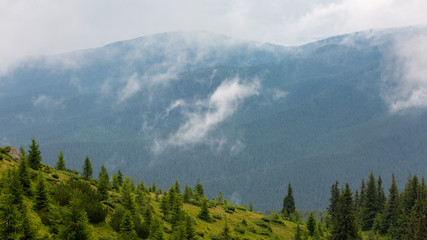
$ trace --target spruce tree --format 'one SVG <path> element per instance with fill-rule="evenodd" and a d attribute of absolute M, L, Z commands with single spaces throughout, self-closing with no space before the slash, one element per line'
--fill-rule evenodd
<path fill-rule="evenodd" d="M 123 183 L 123 175 L 121 171 L 121 169 L 118 169 L 117 173 L 118 181 L 119 186 L 121 187 Z"/>
<path fill-rule="evenodd" d="M 230 228 L 228 226 L 228 222 L 226 218 L 225 221 L 222 233 L 221 232 L 222 238 L 222 239 L 227 240 L 231 240 L 232 238 L 230 232 Z"/>
<path fill-rule="evenodd" d="M 91 231 L 90 226 L 88 223 L 88 219 L 81 200 L 76 197 L 70 203 L 69 211 L 66 213 L 64 221 L 64 227 L 61 231 L 60 235 L 61 239 L 74 240 L 85 240 L 92 239 Z"/>
<path fill-rule="evenodd" d="M 378 213 L 381 213 L 383 211 L 384 207 L 384 205 L 387 199 L 386 199 L 383 187 L 382 186 L 382 181 L 381 176 L 378 176 L 377 187 L 377 197 Z"/>
<path fill-rule="evenodd" d="M 300 225 L 298 223 L 297 227 L 296 232 L 293 239 L 296 240 L 302 240 L 302 233 Z"/>
<path fill-rule="evenodd" d="M 19 235 L 19 224 L 20 220 L 18 207 L 14 202 L 12 194 L 7 193 L 0 195 L 0 236 L 4 239 L 18 239 Z"/>
<path fill-rule="evenodd" d="M 109 175 L 107 170 L 104 164 L 102 164 L 99 173 L 99 178 L 98 182 L 97 191 L 101 194 L 102 198 L 102 200 L 107 200 L 108 198 L 109 180 Z"/>
<path fill-rule="evenodd" d="M 376 216 L 379 211 L 378 200 L 378 195 L 375 178 L 373 172 L 371 172 L 367 186 L 366 193 L 366 197 L 363 204 L 362 213 L 362 230 L 364 231 L 371 230 Z"/>
<path fill-rule="evenodd" d="M 128 210 L 133 214 L 135 214 L 135 204 L 134 197 L 131 190 L 131 183 L 129 177 L 126 177 L 124 183 L 123 181 L 123 185 L 121 193 L 121 201 L 126 210 Z"/>
<path fill-rule="evenodd" d="M 27 158 L 28 162 L 29 165 L 32 169 L 37 170 L 39 169 L 42 158 L 41 155 L 41 151 L 39 150 L 39 146 L 36 142 L 35 138 L 32 138 L 32 144 L 29 145 L 28 156 Z"/>
<path fill-rule="evenodd" d="M 208 200 L 204 197 L 203 196 L 201 209 L 197 217 L 205 221 L 210 222 L 211 220 L 211 219 L 208 207 Z"/>
<path fill-rule="evenodd" d="M 293 196 L 293 192 L 290 182 L 288 185 L 288 190 L 287 194 L 283 200 L 283 204 L 282 213 L 283 213 L 287 216 L 288 216 L 293 213 L 295 213 L 296 208 L 295 207 L 295 202 Z"/>
<path fill-rule="evenodd" d="M 200 181 L 200 179 L 198 179 L 196 184 L 194 188 L 194 194 L 193 194 L 196 201 L 199 201 L 204 195 L 204 190 L 202 185 Z"/>
<path fill-rule="evenodd" d="M 39 211 L 42 210 L 46 210 L 48 206 L 49 199 L 48 192 L 45 186 L 44 178 L 41 172 L 39 172 L 38 180 L 37 182 L 35 196 L 35 203 L 34 208 Z"/>
<path fill-rule="evenodd" d="M 59 170 L 63 170 L 62 171 L 66 170 L 65 160 L 64 159 L 64 155 L 61 149 L 60 152 L 58 156 L 58 160 L 57 160 L 55 168 Z"/>
<path fill-rule="evenodd" d="M 31 182 L 29 169 L 28 164 L 26 158 L 22 159 L 19 165 L 19 170 L 18 168 L 19 175 L 19 179 L 22 186 L 23 191 L 25 195 L 30 196 L 32 195 L 31 186 Z"/>
<path fill-rule="evenodd" d="M 127 210 L 124 215 L 123 214 L 122 221 L 120 227 L 120 235 L 122 238 L 127 240 L 136 239 L 138 238 L 134 228 L 136 228 L 132 219 L 131 212 Z"/>
<path fill-rule="evenodd" d="M 316 221 L 314 216 L 312 212 L 310 210 L 310 212 L 308 216 L 307 223 L 307 228 L 309 236 L 314 236 L 316 228 Z"/>
<path fill-rule="evenodd" d="M 112 177 L 112 189 L 113 189 L 117 191 L 119 190 L 120 186 L 118 178 L 118 176 L 115 172 Z"/>
<path fill-rule="evenodd" d="M 338 203 L 340 192 L 338 188 L 338 181 L 336 181 L 336 183 L 331 186 L 331 191 L 330 204 L 328 208 L 328 213 L 331 218 L 331 219 L 333 223 L 336 219 L 336 215 L 338 210 Z"/>
<path fill-rule="evenodd" d="M 180 185 L 178 179 L 176 179 L 174 189 L 175 187 L 175 191 L 177 194 L 181 194 L 181 192 Z"/>
<path fill-rule="evenodd" d="M 193 193 L 191 188 L 190 186 L 186 184 L 184 189 L 183 200 L 186 203 L 190 202 L 191 198 L 193 197 Z"/>
<path fill-rule="evenodd" d="M 82 176 L 87 179 L 93 178 L 92 177 L 93 170 L 92 167 L 91 162 L 87 154 L 86 155 L 83 168 Z"/>
<path fill-rule="evenodd" d="M 381 234 L 386 234 L 392 225 L 397 223 L 399 214 L 399 196 L 397 184 L 395 179 L 394 172 L 392 175 L 392 183 L 389 189 L 389 196 L 385 205 L 381 221 L 380 228 L 379 230 Z"/>
<path fill-rule="evenodd" d="M 249 211 L 252 212 L 253 212 L 253 204 L 251 200 L 250 199 L 249 206 Z"/>
<path fill-rule="evenodd" d="M 346 183 L 345 187 L 339 197 L 338 206 L 338 210 L 336 216 L 336 220 L 334 223 L 334 227 L 332 233 L 331 240 L 354 240 L 359 238 L 357 225 L 352 194 L 348 183 Z"/>

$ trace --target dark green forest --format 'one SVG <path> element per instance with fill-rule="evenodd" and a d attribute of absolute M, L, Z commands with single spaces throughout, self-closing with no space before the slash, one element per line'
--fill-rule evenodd
<path fill-rule="evenodd" d="M 0 147 L 0 239 L 155 239 L 330 239 L 336 240 L 347 239 L 427 239 L 427 189 L 424 178 L 413 175 L 409 175 L 403 189 L 399 191 L 397 183 L 393 173 L 391 184 L 388 189 L 380 176 L 376 177 L 372 171 L 367 179 L 362 179 L 360 188 L 352 190 L 347 182 L 342 186 L 337 181 L 331 185 L 329 196 L 329 205 L 326 211 L 309 211 L 303 215 L 296 207 L 292 182 L 287 185 L 287 193 L 283 197 L 282 208 L 267 214 L 256 213 L 251 200 L 247 206 L 233 203 L 225 198 L 220 190 L 217 196 L 207 196 L 200 180 L 191 188 L 187 183 L 183 187 L 178 180 L 172 181 L 169 190 L 162 190 L 154 182 L 150 185 L 125 176 L 120 169 L 111 174 L 103 164 L 95 175 L 89 155 L 82 159 L 80 170 L 67 168 L 66 155 L 59 151 L 54 168 L 42 163 L 42 154 L 34 137 L 27 149 L 21 145 L 19 151 L 12 146 Z"/>

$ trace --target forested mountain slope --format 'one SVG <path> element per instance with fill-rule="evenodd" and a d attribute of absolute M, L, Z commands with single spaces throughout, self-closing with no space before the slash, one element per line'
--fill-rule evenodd
<path fill-rule="evenodd" d="M 360 177 L 372 170 L 383 176 L 384 182 L 391 182 L 390 173 L 394 172 L 399 182 L 403 182 L 409 172 L 426 175 L 427 115 L 424 96 L 425 85 L 417 64 L 422 60 L 422 51 L 417 48 L 426 35 L 426 28 L 410 28 L 363 32 L 334 37 L 299 47 L 287 47 L 235 40 L 205 32 L 167 33 L 115 43 L 99 48 L 29 59 L 0 77 L 0 143 L 18 145 L 36 136 L 44 154 L 43 162 L 53 164 L 58 154 L 58 149 L 62 149 L 70 166 L 78 167 L 87 153 L 97 169 L 102 163 L 113 171 L 120 168 L 134 178 L 150 182 L 155 179 L 159 186 L 166 188 L 178 177 L 183 183 L 194 184 L 199 177 L 204 182 L 207 196 L 215 196 L 219 190 L 235 202 L 251 199 L 258 210 L 278 209 L 289 182 L 295 186 L 295 196 L 299 208 L 324 208 L 328 200 L 328 185 L 336 179 L 358 185 Z"/>

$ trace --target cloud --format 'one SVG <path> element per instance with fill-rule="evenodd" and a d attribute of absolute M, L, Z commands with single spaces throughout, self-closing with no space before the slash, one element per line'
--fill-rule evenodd
<path fill-rule="evenodd" d="M 35 98 L 33 98 L 33 106 L 36 107 L 49 108 L 47 109 L 59 107 L 61 108 L 66 107 L 62 105 L 63 100 L 55 100 L 52 98 L 48 96 L 44 95 L 40 95 Z"/>
<path fill-rule="evenodd" d="M 217 128 L 217 126 L 231 116 L 237 109 L 240 103 L 250 96 L 257 95 L 260 87 L 259 82 L 255 80 L 249 83 L 241 83 L 240 79 L 236 77 L 233 79 L 223 81 L 219 87 L 206 99 L 198 101 L 193 104 L 194 110 L 185 112 L 187 119 L 179 128 L 176 132 L 170 135 L 167 139 L 155 141 L 153 148 L 154 152 L 158 153 L 170 146 L 181 147 L 189 147 L 198 144 L 207 142 L 209 134 Z M 167 110 L 173 109 L 179 106 L 187 105 L 182 100 L 178 100 L 171 104 L 171 105 Z"/>
<path fill-rule="evenodd" d="M 255 0 L 197 0 L 175 1 L 166 0 L 150 1 L 131 0 L 119 1 L 106 1 L 96 0 L 90 1 L 78 0 L 65 2 L 53 0 L 37 1 L 5 0 L 0 2 L 0 53 L 0 66 L 4 72 L 12 62 L 29 55 L 52 54 L 74 50 L 97 47 L 120 40 L 163 32 L 201 30 L 219 33 L 246 40 L 264 41 L 287 45 L 296 45 L 316 40 L 324 37 L 372 28 L 395 27 L 422 24 L 427 24 L 426 12 L 427 2 L 419 0 L 357 0 L 305 0 L 297 1 L 271 0 L 267 1 Z"/>
<path fill-rule="evenodd" d="M 137 74 L 133 74 L 132 76 L 126 79 L 126 83 L 125 87 L 121 89 L 118 93 L 118 98 L 120 102 L 125 100 L 131 97 L 141 89 L 140 81 Z"/>
<path fill-rule="evenodd" d="M 427 41 L 427 32 L 425 31 L 420 34 L 414 35 L 410 33 L 406 36 L 398 38 L 391 55 L 389 57 L 383 77 L 383 79 L 385 86 L 383 90 L 383 96 L 387 103 L 389 104 L 390 112 L 395 113 L 406 109 L 419 108 L 427 108 L 427 45 L 425 44 Z"/>

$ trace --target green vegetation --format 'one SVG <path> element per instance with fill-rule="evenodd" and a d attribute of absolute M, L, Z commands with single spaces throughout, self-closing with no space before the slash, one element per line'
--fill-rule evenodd
<path fill-rule="evenodd" d="M 83 162 L 83 174 L 68 170 L 62 170 L 40 163 L 37 170 L 27 167 L 26 156 L 21 156 L 20 162 L 13 161 L 8 154 L 10 147 L 2 147 L 0 150 L 3 155 L 0 161 L 0 231 L 1 239 L 144 239 L 257 239 L 264 238 L 289 239 L 295 234 L 296 224 L 286 220 L 277 213 L 267 216 L 254 212 L 247 211 L 245 206 L 235 205 L 221 196 L 216 199 L 208 200 L 204 193 L 203 185 L 199 180 L 194 187 L 194 191 L 187 184 L 182 192 L 180 182 L 176 179 L 167 192 L 159 189 L 154 182 L 152 186 L 147 186 L 141 181 L 135 184 L 133 180 L 119 171 L 113 174 L 113 182 L 110 181 L 107 168 L 103 164 L 98 173 L 98 179 L 92 179 L 89 169 L 90 164 L 89 156 Z M 58 160 L 66 160 L 60 153 Z"/>
<path fill-rule="evenodd" d="M 377 179 L 371 171 L 367 185 L 363 179 L 361 187 L 353 192 L 347 182 L 341 190 L 337 181 L 331 187 L 330 204 L 325 215 L 315 217 L 315 210 L 304 214 L 308 219 L 304 222 L 295 206 L 291 184 L 283 201 L 283 208 L 278 212 L 272 212 L 266 215 L 247 210 L 245 206 L 236 205 L 224 198 L 221 191 L 216 199 L 208 200 L 204 193 L 203 185 L 198 180 L 193 190 L 187 184 L 181 194 L 180 182 L 176 179 L 167 192 L 159 189 L 154 182 L 152 186 L 146 186 L 143 181 L 136 183 L 127 176 L 123 177 L 120 171 L 114 173 L 111 185 L 107 168 L 103 164 L 96 179 L 92 179 L 90 174 L 79 175 L 74 171 L 54 169 L 44 164 L 39 164 L 37 170 L 28 167 L 25 152 L 22 148 L 19 162 L 14 161 L 9 154 L 11 147 L 0 147 L 1 156 L 0 165 L 0 239 L 188 239 L 337 239 L 427 239 L 427 188 L 423 177 L 420 181 L 416 175 L 409 177 L 403 191 L 399 193 L 394 173 L 388 196 L 385 196 L 380 175 Z M 86 156 L 83 169 L 90 165 L 90 159 Z"/>

